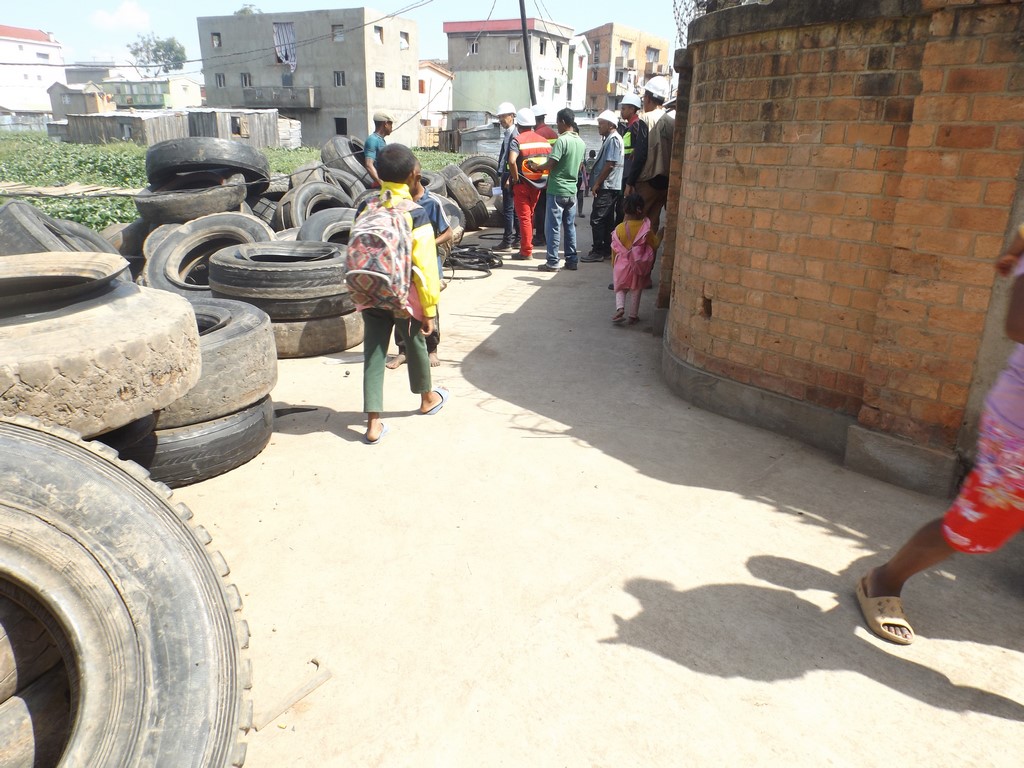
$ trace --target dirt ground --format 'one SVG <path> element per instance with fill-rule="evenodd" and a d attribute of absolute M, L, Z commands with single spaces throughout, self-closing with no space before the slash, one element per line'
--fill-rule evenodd
<path fill-rule="evenodd" d="M 856 578 L 944 508 L 943 502 L 860 476 L 805 445 L 698 410 L 670 392 L 660 376 L 661 339 L 650 331 L 654 292 L 644 296 L 639 326 L 613 327 L 609 263 L 582 264 L 576 273 L 539 274 L 532 263 L 510 261 L 488 278 L 462 272 L 442 295 L 442 340 L 435 382 L 453 393 L 440 415 L 420 417 L 403 368 L 386 376 L 389 433 L 377 447 L 362 444 L 360 348 L 325 357 L 282 361 L 274 397 L 279 414 L 272 443 L 259 457 L 234 472 L 176 492 L 211 532 L 243 595 L 250 629 L 256 721 L 275 715 L 295 689 L 316 676 L 315 657 L 330 678 L 248 738 L 248 766 L 639 767 L 726 765 L 853 766 L 1018 766 L 1024 750 L 1024 536 L 994 556 L 956 559 L 910 583 L 904 599 L 920 639 L 907 649 L 878 640 L 863 627 L 853 591 Z M 581 251 L 590 249 L 589 222 L 580 218 Z"/>

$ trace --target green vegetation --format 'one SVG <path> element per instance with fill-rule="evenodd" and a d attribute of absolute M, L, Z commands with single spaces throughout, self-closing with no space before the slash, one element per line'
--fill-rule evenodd
<path fill-rule="evenodd" d="M 288 175 L 297 168 L 303 165 L 321 160 L 320 148 L 302 147 L 297 149 L 277 148 L 263 148 L 263 152 L 269 159 L 271 174 L 283 173 Z"/>
<path fill-rule="evenodd" d="M 445 152 L 431 149 L 416 149 L 415 153 L 421 164 L 423 170 L 438 171 L 450 164 L 457 164 L 467 156 L 462 154 Z"/>
<path fill-rule="evenodd" d="M 146 186 L 145 162 L 146 148 L 127 142 L 98 145 L 71 144 L 53 141 L 42 133 L 0 133 L 0 181 L 19 182 L 34 186 L 61 186 L 73 183 L 90 184 L 129 189 L 139 189 Z M 133 221 L 138 215 L 131 197 L 90 195 L 83 197 L 26 198 L 51 216 L 79 222 L 98 231 L 113 223 Z M 320 148 L 303 147 L 299 149 L 271 148 L 262 150 L 269 160 L 272 173 L 290 173 L 297 167 L 320 160 Z M 465 156 L 432 150 L 415 150 L 424 170 L 439 170 L 450 163 L 457 163 Z"/>

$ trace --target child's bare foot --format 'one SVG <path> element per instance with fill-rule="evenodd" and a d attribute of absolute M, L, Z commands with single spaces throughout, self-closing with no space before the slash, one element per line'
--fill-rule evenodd
<path fill-rule="evenodd" d="M 398 353 L 390 360 L 386 364 L 386 368 L 392 370 L 396 369 L 402 365 L 406 362 L 406 356 L 402 353 Z"/>
<path fill-rule="evenodd" d="M 440 367 L 440 361 L 436 351 L 428 353 L 429 363 L 431 367 Z"/>
<path fill-rule="evenodd" d="M 638 316 L 630 316 L 627 321 L 628 326 L 629 325 L 633 325 L 638 323 L 640 319 Z"/>

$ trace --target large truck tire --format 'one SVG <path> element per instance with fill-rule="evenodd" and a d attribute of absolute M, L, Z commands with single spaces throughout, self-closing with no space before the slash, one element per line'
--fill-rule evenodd
<path fill-rule="evenodd" d="M 114 280 L 89 297 L 62 302 L 45 311 L 35 311 L 29 316 L 16 315 L 0 316 L 0 416 L 29 415 L 76 431 L 87 437 L 114 430 L 165 406 L 184 395 L 198 381 L 201 365 L 199 336 L 192 310 L 185 300 L 170 293 L 146 289 L 129 282 Z M 0 279 L 0 295 L 6 281 Z"/>
<path fill-rule="evenodd" d="M 277 361 L 274 337 L 269 317 L 262 311 L 247 303 L 211 298 L 192 301 L 199 333 L 202 363 L 199 381 L 185 395 L 162 409 L 156 415 L 155 429 L 168 429 L 211 420 L 240 410 L 269 395 L 277 381 Z"/>
<path fill-rule="evenodd" d="M 272 324 L 279 359 L 311 357 L 347 350 L 363 342 L 364 330 L 362 312 L 352 311 L 345 314 L 295 322 L 276 322 Z"/>
<path fill-rule="evenodd" d="M 298 241 L 325 242 L 347 246 L 348 238 L 355 215 L 355 208 L 331 208 L 314 213 L 305 221 L 300 229 L 297 237 Z"/>
<path fill-rule="evenodd" d="M 268 396 L 234 413 L 206 421 L 169 429 L 158 429 L 138 443 L 121 451 L 121 458 L 136 462 L 148 470 L 152 478 L 173 488 L 186 486 L 209 479 L 241 466 L 259 454 L 268 444 L 273 432 L 273 403 Z"/>
<path fill-rule="evenodd" d="M 210 286 L 220 297 L 244 300 L 253 297 L 279 299 L 311 299 L 348 292 L 345 277 L 345 248 L 331 243 L 294 241 L 290 242 L 255 243 L 226 248 L 214 254 L 210 261 Z"/>
<path fill-rule="evenodd" d="M 328 140 L 321 148 L 321 157 L 323 164 L 329 168 L 335 168 L 347 171 L 367 187 L 373 182 L 364 164 L 364 147 L 362 141 L 352 136 L 335 136 Z"/>
<path fill-rule="evenodd" d="M 333 208 L 353 208 L 353 199 L 345 190 L 327 182 L 309 182 L 291 190 L 284 196 L 279 204 L 277 221 L 280 225 L 278 229 L 300 227 L 313 213 Z"/>
<path fill-rule="evenodd" d="M 446 178 L 448 195 L 456 201 L 465 214 L 465 229 L 470 230 L 477 229 L 487 224 L 488 210 L 485 202 L 478 192 L 471 179 L 459 166 L 449 165 L 441 170 L 441 174 Z"/>
<path fill-rule="evenodd" d="M 182 173 L 227 169 L 244 174 L 248 187 L 247 196 L 259 196 L 268 189 L 270 182 L 269 160 L 259 150 L 241 142 L 207 137 L 187 137 L 168 140 L 150 146 L 146 154 L 145 164 L 148 181 L 154 185 L 162 185 Z"/>
<path fill-rule="evenodd" d="M 477 154 L 467 157 L 460 162 L 459 166 L 470 179 L 479 195 L 484 199 L 485 203 L 492 203 L 494 188 L 500 187 L 500 176 L 496 158 L 488 155 Z"/>
<path fill-rule="evenodd" d="M 258 217 L 242 213 L 226 212 L 204 216 L 172 229 L 164 229 L 175 225 L 163 225 L 155 230 L 146 241 L 146 260 L 140 280 L 144 285 L 194 298 L 210 296 L 208 265 L 210 257 L 220 249 L 244 243 L 267 242 L 274 239 L 274 231 Z"/>
<path fill-rule="evenodd" d="M 184 174 L 161 185 L 151 185 L 134 196 L 134 201 L 140 216 L 154 226 L 165 224 L 182 223 L 210 214 L 238 210 L 243 204 L 247 191 L 245 177 L 240 173 L 229 174 L 206 171 Z"/>
<path fill-rule="evenodd" d="M 55 226 L 55 221 L 30 204 L 19 200 L 11 200 L 0 207 L 0 256 L 30 253 L 69 250 L 73 249 L 71 243 Z"/>
<path fill-rule="evenodd" d="M 26 609 L 46 627 L 60 649 L 69 686 L 71 724 L 56 743 L 46 729 L 54 726 L 51 718 L 43 717 L 30 730 L 61 755 L 62 765 L 121 768 L 162 765 L 201 768 L 242 765 L 246 751 L 237 738 L 251 724 L 251 703 L 246 699 L 252 673 L 241 651 L 248 646 L 248 628 L 240 617 L 241 597 L 223 579 L 229 571 L 220 554 L 208 552 L 209 536 L 203 529 L 189 527 L 190 511 L 181 504 L 172 505 L 168 489 L 151 481 L 140 467 L 120 461 L 109 447 L 84 442 L 71 432 L 27 419 L 0 421 L 0 594 Z"/>
<path fill-rule="evenodd" d="M 0 316 L 10 318 L 30 312 L 34 313 L 67 305 L 102 292 L 104 288 L 127 272 L 129 263 L 118 254 L 59 251 L 53 252 L 11 255 L 0 260 Z"/>

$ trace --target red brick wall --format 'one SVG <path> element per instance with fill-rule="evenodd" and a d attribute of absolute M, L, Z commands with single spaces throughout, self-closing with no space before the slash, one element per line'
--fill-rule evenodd
<path fill-rule="evenodd" d="M 693 45 L 693 86 L 685 141 L 673 149 L 682 159 L 671 302 L 665 344 L 678 358 L 707 371 L 855 416 L 863 425 L 935 447 L 952 448 L 961 424 L 994 278 L 992 265 L 1001 248 L 1024 145 L 1024 48 L 1018 41 L 1022 7 L 1017 1 L 923 0 L 928 9 L 919 17 L 869 20 L 764 31 Z"/>

